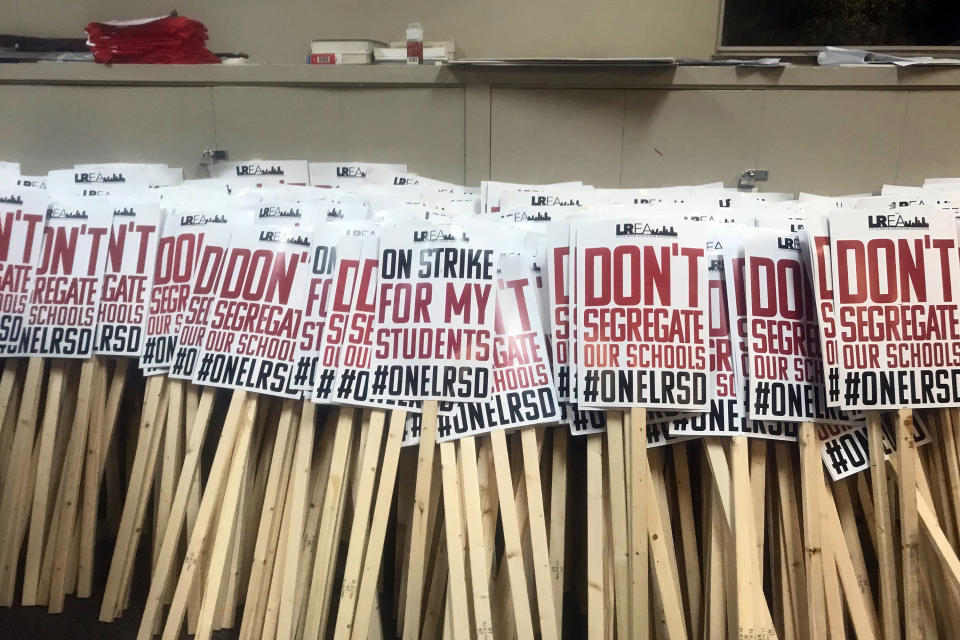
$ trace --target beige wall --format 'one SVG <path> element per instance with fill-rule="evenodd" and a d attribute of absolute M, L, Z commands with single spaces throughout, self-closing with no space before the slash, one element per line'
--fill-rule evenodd
<path fill-rule="evenodd" d="M 189 177 L 206 175 L 199 163 L 203 149 L 224 148 L 234 160 L 256 157 L 407 162 L 414 173 L 473 185 L 486 178 L 537 183 L 578 178 L 598 186 L 637 187 L 724 181 L 731 186 L 742 171 L 753 168 L 770 170 L 770 179 L 760 190 L 805 191 L 833 194 L 873 192 L 884 183 L 919 184 L 924 177 L 960 176 L 960 129 L 953 126 L 960 103 L 960 71 L 905 73 L 889 69 L 790 69 L 763 76 L 713 68 L 678 70 L 671 86 L 665 74 L 539 75 L 540 88 L 501 72 L 486 76 L 480 84 L 445 76 L 405 86 L 394 81 L 405 73 L 348 70 L 356 80 L 337 85 L 338 73 L 301 74 L 300 67 L 253 69 L 222 84 L 171 71 L 173 77 L 192 79 L 188 86 L 161 86 L 170 79 L 162 69 L 142 86 L 138 76 L 154 72 L 132 69 L 125 80 L 120 70 L 92 69 L 88 79 L 114 78 L 124 86 L 81 86 L 51 82 L 81 82 L 82 78 L 44 80 L 11 75 L 44 70 L 16 64 L 14 70 L 0 70 L 0 159 L 21 160 L 25 174 L 39 173 L 85 161 L 155 161 L 183 167 Z M 73 68 L 60 66 L 55 72 L 69 74 Z"/>
<path fill-rule="evenodd" d="M 511 56 L 677 56 L 706 58 L 715 52 L 719 0 L 603 0 L 594 3 L 581 0 L 345 0 L 183 0 L 174 4 L 182 15 L 199 19 L 207 25 L 213 51 L 245 51 L 257 62 L 294 63 L 303 61 L 313 38 L 362 37 L 388 41 L 402 39 L 408 22 L 421 21 L 427 39 L 455 39 L 466 57 Z M 141 0 L 135 3 L 115 0 L 0 0 L 0 16 L 3 33 L 80 37 L 84 26 L 92 20 L 143 17 L 163 14 L 173 5 L 167 0 Z"/>

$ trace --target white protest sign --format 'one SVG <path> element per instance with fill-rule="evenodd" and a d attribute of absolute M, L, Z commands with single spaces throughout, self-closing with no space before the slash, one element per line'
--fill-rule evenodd
<path fill-rule="evenodd" d="M 22 189 L 0 190 L 0 355 L 13 355 L 18 353 L 21 335 L 27 323 L 27 307 L 35 273 L 40 259 L 48 199 L 46 194 L 40 190 Z"/>
<path fill-rule="evenodd" d="M 143 350 L 148 308 L 163 217 L 158 199 L 110 197 L 106 202 L 113 208 L 113 219 L 94 344 L 94 353 L 117 356 L 139 356 Z"/>
<path fill-rule="evenodd" d="M 381 408 L 398 404 L 397 399 L 374 396 L 373 389 L 377 383 L 373 376 L 374 326 L 378 303 L 378 279 L 379 255 L 377 237 L 368 237 L 364 241 L 359 260 L 353 294 L 339 356 L 339 360 L 330 398 L 334 403 Z M 413 406 L 412 402 L 398 401 L 405 406 Z"/>
<path fill-rule="evenodd" d="M 307 282 L 300 336 L 295 351 L 296 370 L 293 384 L 311 396 L 316 383 L 315 376 L 316 370 L 321 351 L 321 341 L 327 319 L 331 285 L 333 281 L 338 255 L 337 244 L 344 238 L 346 229 L 339 225 L 323 224 L 315 229 L 310 250 L 310 268 Z"/>
<path fill-rule="evenodd" d="M 323 187 L 350 187 L 354 185 L 364 183 L 369 172 L 374 169 L 398 173 L 404 173 L 408 170 L 406 164 L 393 164 L 358 162 L 348 162 L 312 162 L 308 164 L 309 176 L 309 185 Z"/>
<path fill-rule="evenodd" d="M 746 413 L 743 394 L 735 372 L 728 308 L 728 298 L 722 253 L 710 250 L 707 255 L 708 262 L 707 277 L 708 296 L 710 308 L 708 332 L 709 340 L 709 368 L 713 381 L 710 410 L 703 413 L 685 413 L 648 418 L 648 425 L 667 421 L 669 434 L 682 436 L 729 435 L 743 435 L 746 424 Z"/>
<path fill-rule="evenodd" d="M 371 387 L 373 397 L 414 400 L 483 401 L 490 398 L 494 320 L 494 283 L 496 275 L 497 239 L 489 228 L 477 226 L 415 224 L 384 230 L 380 243 L 379 281 L 373 342 L 373 379 Z"/>
<path fill-rule="evenodd" d="M 580 406 L 611 408 L 636 406 L 694 411 L 708 410 L 712 384 L 709 373 L 707 324 L 709 314 L 704 236 L 701 225 L 653 215 L 615 219 L 581 220 L 572 225 L 576 230 L 576 267 L 577 383 Z"/>
<path fill-rule="evenodd" d="M 200 271 L 206 274 L 217 272 L 234 230 L 250 222 L 250 211 L 235 212 L 229 209 L 221 209 L 219 213 L 209 209 L 205 211 L 171 211 L 165 217 L 162 235 L 158 244 L 145 341 L 139 364 L 144 371 L 154 372 L 171 368 L 173 364 L 181 325 L 187 310 L 194 284 Z"/>
<path fill-rule="evenodd" d="M 240 229 L 233 235 L 217 286 L 193 380 L 197 384 L 247 390 L 281 397 L 298 398 L 302 392 L 294 385 L 295 349 L 299 337 L 309 273 L 309 254 L 312 241 L 312 229 L 308 227 L 258 227 Z"/>
<path fill-rule="evenodd" d="M 439 416 L 437 438 L 441 442 L 477 435 L 496 429 L 507 429 L 540 424 L 553 424 L 560 420 L 559 404 L 550 369 L 547 350 L 539 312 L 534 274 L 526 257 L 517 255 L 500 256 L 493 347 L 493 386 L 491 399 L 484 403 L 455 403 L 452 414 Z"/>
<path fill-rule="evenodd" d="M 840 372 L 840 402 L 845 409 L 914 408 L 960 406 L 960 312 L 957 300 L 960 289 L 960 263 L 957 259 L 957 226 L 951 214 L 932 209 L 914 208 L 903 211 L 834 211 L 829 216 Z"/>
<path fill-rule="evenodd" d="M 571 435 L 576 436 L 589 435 L 597 433 L 605 433 L 606 429 L 606 412 L 597 410 L 580 410 L 577 405 L 561 402 L 561 409 L 566 415 Z"/>
<path fill-rule="evenodd" d="M 481 181 L 481 213 L 496 213 L 500 211 L 501 199 L 503 195 L 508 192 L 533 193 L 541 192 L 547 189 L 570 188 L 583 186 L 583 182 L 577 181 L 537 185 L 491 181 Z"/>
<path fill-rule="evenodd" d="M 94 335 L 102 290 L 104 272 L 113 216 L 113 206 L 103 199 L 70 198 L 65 200 L 53 200 L 49 203 L 40 264 L 36 270 L 29 298 L 27 326 L 22 335 L 19 353 L 31 356 L 52 356 L 70 358 L 89 358 L 93 353 Z"/>
<path fill-rule="evenodd" d="M 305 319 L 317 324 L 319 335 L 311 339 L 311 344 L 319 338 L 318 354 L 314 356 L 312 350 L 306 350 L 307 357 L 311 358 L 313 387 L 311 397 L 315 403 L 329 403 L 332 397 L 333 387 L 346 337 L 352 304 L 365 242 L 376 242 L 376 238 L 367 238 L 357 235 L 346 235 L 337 241 L 335 262 L 324 312 L 315 307 Z M 325 317 L 325 322 L 320 327 L 317 317 Z M 300 358 L 305 350 L 299 349 L 297 353 Z"/>
<path fill-rule="evenodd" d="M 225 162 L 217 163 L 207 166 L 211 177 L 227 180 L 239 186 L 248 183 L 252 186 L 258 187 L 281 184 L 304 185 L 309 185 L 309 175 L 308 162 L 304 160 L 269 160 L 256 159 L 240 162 Z"/>
<path fill-rule="evenodd" d="M 840 406 L 839 374 L 837 336 L 834 308 L 834 297 L 830 240 L 828 218 L 825 212 L 810 212 L 806 217 L 804 230 L 801 235 L 803 255 L 807 262 L 808 272 L 812 285 L 818 323 L 826 389 L 826 401 L 828 406 L 835 407 Z"/>
<path fill-rule="evenodd" d="M 75 194 L 87 192 L 97 192 L 104 189 L 126 191 L 133 188 L 144 189 L 150 186 L 151 171 L 148 165 L 127 163 L 109 163 L 105 164 L 89 164 L 77 165 L 72 169 L 49 171 L 47 178 L 47 187 L 55 197 L 58 193 Z"/>
<path fill-rule="evenodd" d="M 837 481 L 868 469 L 870 465 L 869 446 L 869 439 L 866 426 L 862 425 L 817 425 L 817 435 L 819 440 L 822 460 L 832 480 Z M 881 422 L 881 436 L 885 457 L 895 452 L 897 439 L 895 435 L 895 426 Z M 914 440 L 918 447 L 932 442 L 931 434 L 919 416 L 914 413 Z"/>
<path fill-rule="evenodd" d="M 740 225 L 729 228 L 724 228 L 717 232 L 720 251 L 723 255 L 728 314 L 731 333 L 732 361 L 744 404 L 749 408 L 750 390 L 749 371 L 747 299 L 745 284 L 744 238 L 751 230 Z M 747 409 L 748 418 L 742 426 L 744 432 L 749 436 L 782 440 L 797 440 L 797 423 L 778 421 L 751 420 Z"/>
<path fill-rule="evenodd" d="M 827 406 L 820 349 L 820 340 L 815 307 L 808 274 L 802 262 L 798 234 L 774 229 L 756 229 L 747 234 L 744 246 L 745 256 L 744 290 L 746 294 L 749 365 L 749 416 L 756 420 L 807 421 L 840 423 L 851 420 L 838 410 Z"/>
<path fill-rule="evenodd" d="M 16 186 L 37 189 L 47 189 L 47 176 L 18 176 L 15 181 Z"/>
<path fill-rule="evenodd" d="M 551 360 L 560 401 L 570 401 L 570 363 L 569 359 L 570 315 L 570 295 L 569 282 L 570 262 L 569 223 L 556 223 L 549 226 L 547 237 L 547 276 L 549 316 Z"/>

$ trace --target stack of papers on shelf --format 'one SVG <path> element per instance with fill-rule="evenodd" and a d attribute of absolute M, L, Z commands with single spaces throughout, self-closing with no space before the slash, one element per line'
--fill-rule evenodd
<path fill-rule="evenodd" d="M 448 41 L 424 42 L 423 55 L 423 61 L 427 63 L 450 62 L 456 58 L 456 44 L 454 40 Z M 378 47 L 374 49 L 374 61 L 378 63 L 405 63 L 407 59 L 406 42 L 397 41 L 390 43 L 388 47 Z"/>
<path fill-rule="evenodd" d="M 311 41 L 311 51 L 308 57 L 309 64 L 370 64 L 373 60 L 374 49 L 378 47 L 385 47 L 386 43 L 374 40 L 358 39 L 325 39 Z"/>
<path fill-rule="evenodd" d="M 890 64 L 901 67 L 920 66 L 960 66 L 960 59 L 938 58 L 927 56 L 918 56 L 902 57 L 860 49 L 837 47 L 830 47 L 824 49 L 817 55 L 818 65 L 825 66 L 858 65 L 880 65 Z"/>
<path fill-rule="evenodd" d="M 733 59 L 718 59 L 710 60 L 690 59 L 684 58 L 678 59 L 678 64 L 682 66 L 725 66 L 748 67 L 760 67 L 765 68 L 789 66 L 789 63 L 783 61 L 777 57 L 765 57 L 763 58 Z"/>

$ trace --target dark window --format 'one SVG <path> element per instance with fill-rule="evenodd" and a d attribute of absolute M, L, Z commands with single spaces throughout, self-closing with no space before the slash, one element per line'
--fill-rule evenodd
<path fill-rule="evenodd" d="M 769 47 L 818 47 L 827 45 L 850 46 L 902 46 L 923 47 L 960 45 L 960 0 L 724 0 L 721 46 L 740 47 L 746 46 Z"/>

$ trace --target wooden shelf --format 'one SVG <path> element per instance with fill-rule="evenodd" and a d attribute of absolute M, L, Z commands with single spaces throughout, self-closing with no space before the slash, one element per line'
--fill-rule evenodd
<path fill-rule="evenodd" d="M 234 86 L 238 85 L 358 87 L 367 86 L 434 87 L 478 85 L 512 87 L 593 88 L 746 89 L 794 89 L 807 88 L 852 89 L 960 89 L 960 68 L 898 68 L 887 66 L 829 68 L 802 66 L 771 68 L 692 66 L 640 68 L 605 67 L 575 68 L 453 68 L 441 66 L 372 65 L 368 66 L 273 65 L 265 64 L 229 65 L 101 65 L 90 63 L 21 63 L 0 65 L 0 84 L 159 86 Z"/>

